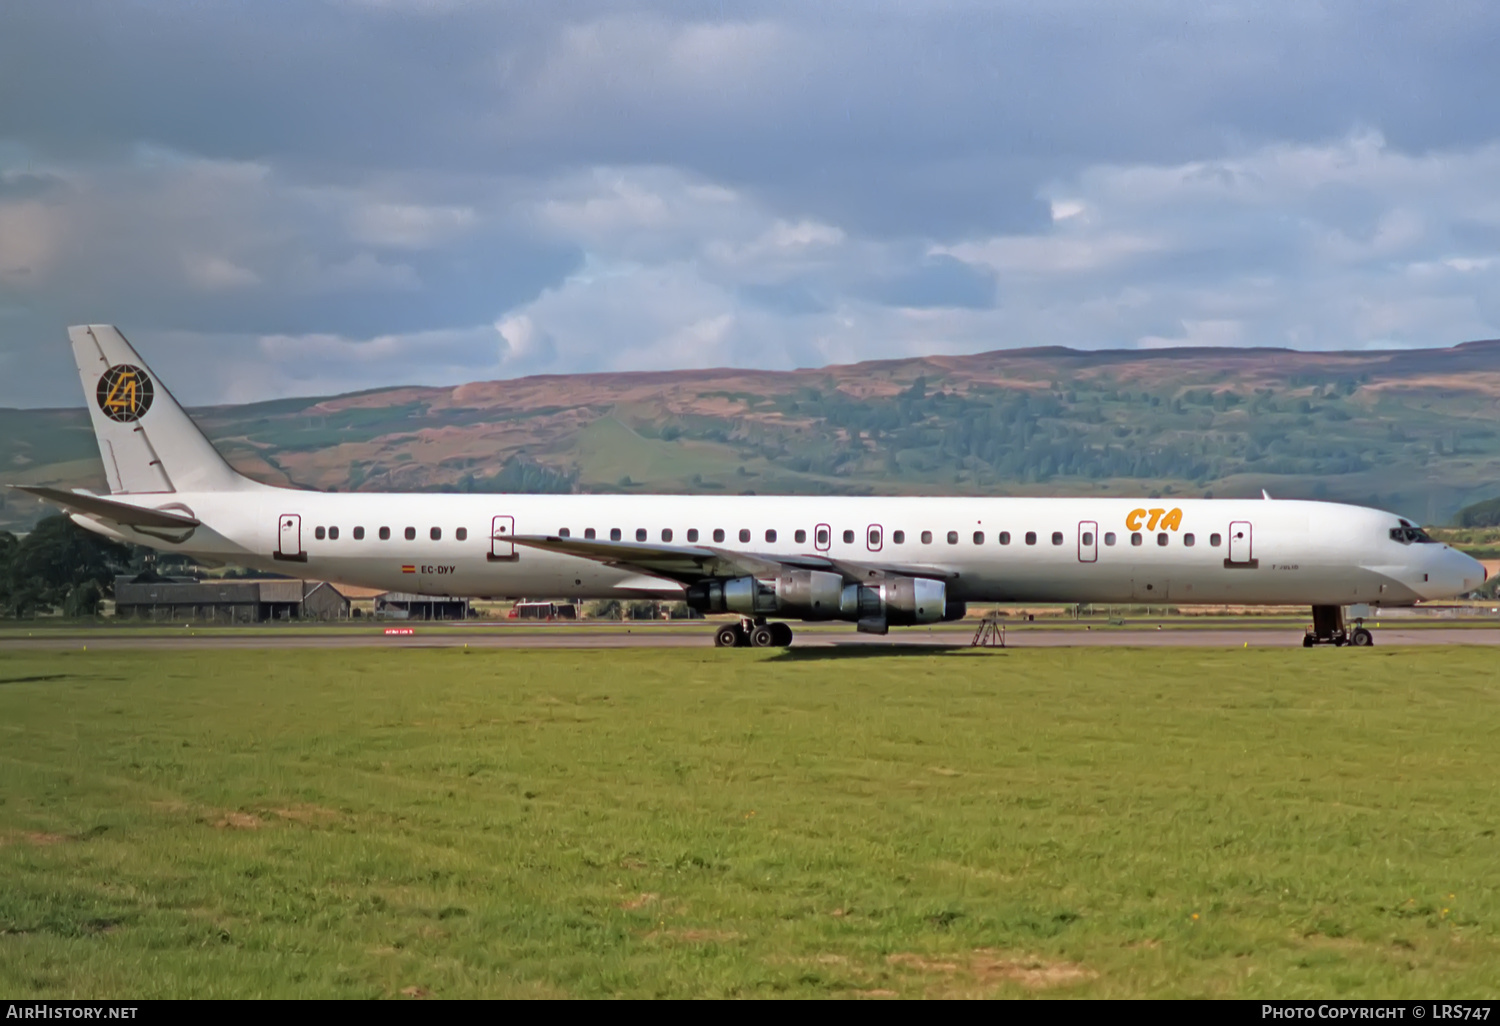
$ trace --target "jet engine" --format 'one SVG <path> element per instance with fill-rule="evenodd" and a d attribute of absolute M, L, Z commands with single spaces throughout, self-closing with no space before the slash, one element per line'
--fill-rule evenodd
<path fill-rule="evenodd" d="M 843 583 L 841 575 L 820 571 L 792 571 L 774 577 L 762 578 L 748 576 L 721 581 L 714 580 L 695 583 L 687 588 L 686 601 L 690 608 L 706 613 L 732 612 L 747 616 L 778 615 L 810 620 L 837 619 L 841 617 L 840 605 Z"/>
<path fill-rule="evenodd" d="M 965 603 L 947 600 L 945 582 L 922 578 L 890 577 L 873 584 L 852 584 L 844 586 L 841 597 L 842 618 L 856 621 L 858 629 L 863 632 L 885 634 L 890 626 L 903 626 L 925 624 L 961 618 L 966 612 Z"/>
<path fill-rule="evenodd" d="M 844 584 L 841 575 L 819 571 L 792 571 L 773 577 L 744 577 L 695 583 L 687 588 L 686 601 L 691 608 L 706 613 L 736 613 L 746 616 L 776 615 L 811 620 L 854 620 L 861 631 L 883 634 L 892 626 L 927 624 L 962 618 L 966 604 L 947 599 L 945 582 L 922 578 L 888 577 L 869 584 Z"/>

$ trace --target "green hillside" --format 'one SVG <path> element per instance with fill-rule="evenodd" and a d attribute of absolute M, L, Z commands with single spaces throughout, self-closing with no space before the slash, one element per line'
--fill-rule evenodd
<path fill-rule="evenodd" d="M 1383 506 L 1428 523 L 1446 522 L 1461 507 L 1500 495 L 1500 342 L 1478 342 L 1446 349 L 1367 353 L 1305 353 L 1280 350 L 1190 350 L 1088 352 L 1042 349 L 882 362 L 790 372 L 724 370 L 537 378 L 440 388 L 408 388 L 197 410 L 198 420 L 237 466 L 263 480 L 322 489 L 617 492 L 1252 495 L 1335 499 Z M 0 481 L 102 487 L 97 452 L 82 410 L 0 411 Z M 0 523 L 13 529 L 32 522 L 41 508 L 23 495 L 0 498 Z"/>

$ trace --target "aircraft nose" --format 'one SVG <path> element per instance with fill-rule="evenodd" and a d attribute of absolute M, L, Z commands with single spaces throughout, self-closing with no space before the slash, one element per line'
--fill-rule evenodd
<path fill-rule="evenodd" d="M 1463 562 L 1460 574 L 1463 581 L 1463 591 L 1472 591 L 1484 583 L 1488 577 L 1488 572 L 1484 565 L 1477 560 L 1463 553 L 1458 553 L 1454 550 L 1456 555 L 1460 556 Z"/>

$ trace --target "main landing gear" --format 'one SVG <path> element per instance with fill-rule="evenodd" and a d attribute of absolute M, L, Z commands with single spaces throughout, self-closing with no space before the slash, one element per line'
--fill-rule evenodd
<path fill-rule="evenodd" d="M 768 623 L 762 618 L 741 618 L 740 624 L 726 624 L 717 629 L 714 636 L 715 647 L 748 647 L 765 648 L 790 646 L 794 633 L 786 623 Z"/>
<path fill-rule="evenodd" d="M 1308 648 L 1322 644 L 1330 644 L 1341 647 L 1347 644 L 1356 647 L 1368 647 L 1374 644 L 1373 634 L 1363 626 L 1363 619 L 1357 619 L 1352 630 L 1345 625 L 1342 606 L 1312 606 L 1313 623 L 1303 638 L 1303 647 Z"/>

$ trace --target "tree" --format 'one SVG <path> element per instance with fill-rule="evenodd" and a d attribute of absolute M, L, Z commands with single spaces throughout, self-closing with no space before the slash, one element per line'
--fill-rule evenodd
<path fill-rule="evenodd" d="M 114 575 L 130 566 L 131 549 L 79 527 L 64 515 L 52 515 L 41 520 L 30 533 L 20 540 L 0 541 L 0 599 L 9 615 L 20 617 L 60 607 L 71 616 L 96 614 L 100 600 L 111 588 Z"/>
<path fill-rule="evenodd" d="M 1457 526 L 1470 528 L 1477 527 L 1490 527 L 1500 525 L 1500 499 L 1491 499 L 1463 507 L 1455 515 L 1454 522 Z"/>

